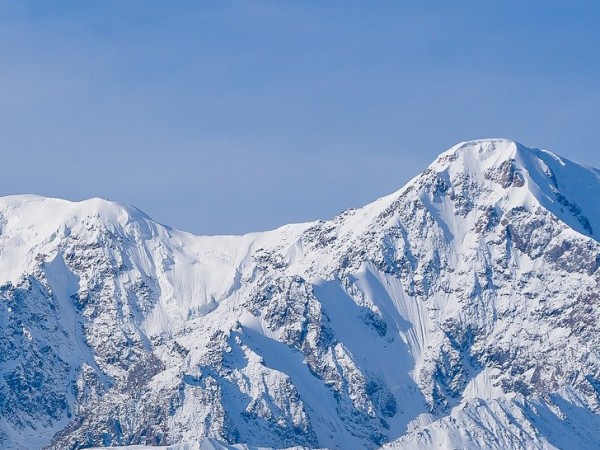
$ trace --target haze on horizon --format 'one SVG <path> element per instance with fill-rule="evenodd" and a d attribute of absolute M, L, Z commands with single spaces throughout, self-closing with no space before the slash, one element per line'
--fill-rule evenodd
<path fill-rule="evenodd" d="M 29 193 L 77 200 L 96 196 L 133 204 L 160 222 L 199 234 L 239 233 L 272 228 L 286 223 L 328 218 L 346 208 L 362 205 L 399 188 L 431 162 L 437 154 L 461 140 L 500 136 L 552 151 L 590 166 L 600 166 L 600 4 L 592 1 L 531 3 L 508 1 L 495 4 L 463 1 L 419 3 L 309 2 L 118 2 L 37 2 L 0 3 L 0 152 L 4 170 L 0 182 L 0 195 Z"/>

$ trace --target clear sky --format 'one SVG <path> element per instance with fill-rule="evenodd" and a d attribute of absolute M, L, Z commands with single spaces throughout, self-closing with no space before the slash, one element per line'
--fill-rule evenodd
<path fill-rule="evenodd" d="M 362 205 L 395 190 L 427 166 L 437 154 L 459 141 L 485 137 L 508 137 L 598 167 L 600 163 L 600 2 L 596 1 L 238 1 L 0 1 L 0 194 L 33 193 L 76 200 L 96 196 L 134 204 L 161 222 L 200 234 L 238 233 L 273 228 L 285 223 L 329 218 L 344 209 Z"/>

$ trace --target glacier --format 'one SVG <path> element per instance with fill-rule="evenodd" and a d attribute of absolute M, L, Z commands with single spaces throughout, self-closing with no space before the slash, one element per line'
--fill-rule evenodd
<path fill-rule="evenodd" d="M 498 138 L 458 143 L 398 191 L 361 208 L 347 210 L 331 220 L 288 225 L 275 230 L 238 236 L 197 236 L 158 223 L 133 206 L 97 199 L 75 202 L 29 195 L 0 197 L 0 447 L 5 449 L 166 448 L 177 450 L 286 448 L 369 449 L 479 448 L 502 449 L 600 449 L 600 289 L 600 172 L 543 150 Z"/>

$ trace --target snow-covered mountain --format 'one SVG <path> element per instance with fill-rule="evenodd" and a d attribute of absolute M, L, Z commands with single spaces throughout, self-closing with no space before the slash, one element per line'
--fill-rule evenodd
<path fill-rule="evenodd" d="M 506 448 L 600 448 L 600 171 L 504 139 L 464 142 L 447 151 L 405 187 L 362 208 L 346 211 L 332 220 L 285 226 L 273 231 L 237 236 L 200 237 L 161 225 L 131 206 L 94 199 L 76 203 L 30 195 L 0 198 L 0 447 L 7 449 L 73 449 L 108 446 L 177 444 L 180 449 L 291 447 L 342 449 Z"/>

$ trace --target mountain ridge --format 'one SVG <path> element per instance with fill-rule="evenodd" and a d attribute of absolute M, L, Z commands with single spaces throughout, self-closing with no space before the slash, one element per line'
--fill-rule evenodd
<path fill-rule="evenodd" d="M 6 448 L 33 445 L 55 448 L 193 442 L 203 437 L 255 447 L 366 448 L 430 448 L 444 442 L 475 449 L 497 436 L 489 448 L 554 448 L 563 440 L 542 424 L 573 416 L 585 420 L 580 432 L 563 431 L 579 448 L 597 448 L 587 434 L 598 429 L 597 319 L 600 315 L 595 293 L 598 287 L 600 213 L 591 193 L 600 193 L 600 173 L 542 150 L 527 148 L 510 140 L 466 141 L 443 153 L 423 172 L 399 190 L 362 208 L 347 210 L 331 220 L 289 225 L 270 231 L 239 236 L 196 236 L 158 224 L 136 208 L 97 199 L 76 203 L 27 196 L 0 199 L 0 301 L 4 308 L 0 394 L 0 440 Z M 52 367 L 39 367 L 41 360 L 53 361 Z"/>

